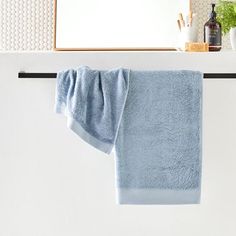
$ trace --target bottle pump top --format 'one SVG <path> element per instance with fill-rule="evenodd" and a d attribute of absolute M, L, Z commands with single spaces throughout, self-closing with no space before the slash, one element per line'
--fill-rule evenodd
<path fill-rule="evenodd" d="M 217 14 L 215 11 L 215 5 L 217 4 L 213 3 L 211 4 L 212 6 L 212 12 L 210 14 L 210 18 L 216 18 Z"/>

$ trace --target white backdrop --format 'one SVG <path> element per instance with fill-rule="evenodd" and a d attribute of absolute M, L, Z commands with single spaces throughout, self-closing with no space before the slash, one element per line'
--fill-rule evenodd
<path fill-rule="evenodd" d="M 191 54 L 174 52 L 136 53 L 59 53 L 14 53 L 8 54 L 0 53 L 0 115 L 1 119 L 0 128 L 0 236 L 7 236 L 109 236 L 147 236 L 190 236 L 217 236 L 236 235 L 236 184 L 236 84 L 236 80 L 205 80 L 204 85 L 203 156 L 202 201 L 201 205 L 169 206 L 120 206 L 115 204 L 114 158 L 98 151 L 81 141 L 76 135 L 66 128 L 66 119 L 62 116 L 54 114 L 53 109 L 54 102 L 55 80 L 39 79 L 18 79 L 17 74 L 21 69 L 30 72 L 53 72 L 70 67 L 75 67 L 81 64 L 89 65 L 93 68 L 103 69 L 122 66 L 138 69 L 197 69 L 207 72 L 235 72 L 236 54 L 230 53 L 199 53 Z"/>

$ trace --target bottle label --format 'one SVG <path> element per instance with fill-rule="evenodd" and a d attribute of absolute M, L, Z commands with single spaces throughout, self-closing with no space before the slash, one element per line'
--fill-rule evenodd
<path fill-rule="evenodd" d="M 206 41 L 209 45 L 210 46 L 221 46 L 221 29 L 219 28 L 213 29 L 215 28 L 206 27 Z"/>

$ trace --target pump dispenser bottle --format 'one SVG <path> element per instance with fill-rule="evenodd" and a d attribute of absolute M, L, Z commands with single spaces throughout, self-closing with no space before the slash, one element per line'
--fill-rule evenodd
<path fill-rule="evenodd" d="M 220 21 L 219 23 L 216 18 L 217 15 L 215 11 L 215 4 L 212 4 L 212 11 L 210 15 L 210 19 L 205 23 L 204 28 L 204 42 L 208 43 L 209 45 L 209 51 L 220 51 L 222 47 L 222 34 Z"/>

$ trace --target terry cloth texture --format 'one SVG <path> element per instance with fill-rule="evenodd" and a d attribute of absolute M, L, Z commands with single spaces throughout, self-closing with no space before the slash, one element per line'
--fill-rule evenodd
<path fill-rule="evenodd" d="M 202 144 L 201 140 L 202 114 L 202 75 L 200 72 L 188 71 L 131 71 L 130 78 L 129 91 L 116 143 L 116 165 L 118 202 L 121 204 L 190 204 L 199 203 L 200 197 L 201 161 Z"/>
<path fill-rule="evenodd" d="M 195 204 L 200 202 L 201 168 L 202 143 L 201 139 L 202 131 L 202 72 L 181 70 L 177 71 L 130 71 L 126 69 L 120 69 L 108 71 L 102 71 L 92 70 L 87 67 L 81 67 L 76 70 L 69 70 L 58 73 L 57 83 L 56 112 L 63 112 L 67 115 L 69 127 L 87 142 L 102 151 L 109 153 L 115 143 L 117 200 L 118 204 Z"/>
<path fill-rule="evenodd" d="M 129 71 L 122 69 L 116 69 L 108 71 L 91 70 L 88 66 L 82 66 L 75 70 L 73 69 L 57 72 L 57 81 L 56 96 L 55 111 L 66 115 L 68 119 L 67 126 L 85 141 L 96 148 L 106 153 L 110 153 L 114 145 L 123 111 L 129 87 Z"/>

